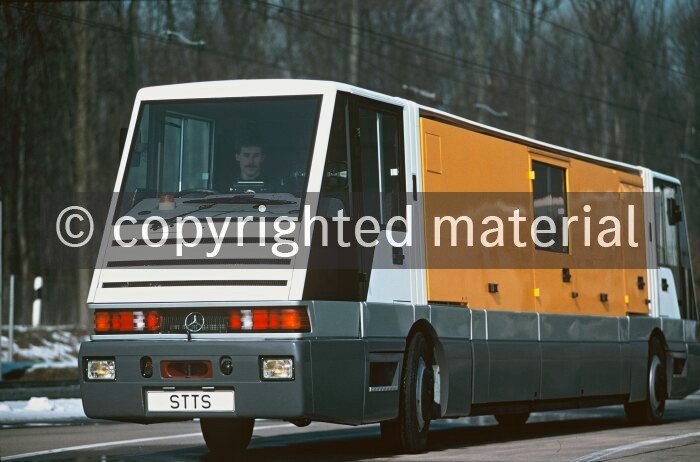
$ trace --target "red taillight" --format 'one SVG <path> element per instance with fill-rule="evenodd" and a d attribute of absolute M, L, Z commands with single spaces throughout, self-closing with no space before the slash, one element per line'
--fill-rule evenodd
<path fill-rule="evenodd" d="M 148 311 L 145 316 L 145 329 L 150 332 L 155 332 L 159 330 L 161 325 L 161 315 L 156 311 Z"/>
<path fill-rule="evenodd" d="M 306 322 L 306 328 L 308 328 L 308 317 L 305 311 L 303 312 L 297 309 L 283 309 L 281 315 L 281 329 L 290 330 L 301 330 L 304 326 L 304 319 Z"/>
<path fill-rule="evenodd" d="M 268 310 L 264 309 L 254 309 L 253 312 L 253 326 L 252 326 L 254 330 L 262 330 L 269 329 L 268 321 L 269 317 L 268 314 Z"/>
<path fill-rule="evenodd" d="M 281 313 L 277 310 L 271 310 L 270 309 L 269 314 L 268 326 L 270 330 L 276 330 L 281 328 Z"/>
<path fill-rule="evenodd" d="M 307 307 L 270 307 L 268 308 L 245 308 L 225 310 L 216 310 L 206 311 L 204 315 L 206 325 L 211 326 L 217 332 L 271 331 L 276 332 L 310 332 L 310 322 Z M 96 334 L 143 333 L 154 334 L 171 331 L 178 329 L 184 330 L 184 325 L 179 321 L 173 324 L 172 316 L 168 311 L 154 310 L 136 310 L 132 311 L 118 310 L 102 310 L 94 312 L 94 330 Z M 174 316 L 182 316 L 187 316 L 179 313 Z"/>
<path fill-rule="evenodd" d="M 131 332 L 134 328 L 134 316 L 133 312 L 121 311 L 119 312 L 114 312 L 112 315 L 112 330 L 122 332 Z"/>
<path fill-rule="evenodd" d="M 307 312 L 305 308 L 273 308 L 265 309 L 257 308 L 251 310 L 247 309 L 230 311 L 229 316 L 229 331 L 259 331 L 263 330 L 270 331 L 310 331 L 310 324 Z"/>
<path fill-rule="evenodd" d="M 142 311 L 108 311 L 95 311 L 95 333 L 129 333 L 148 332 L 152 333 L 159 332 L 162 324 L 162 315 L 156 311 L 149 311 L 145 313 Z"/>
<path fill-rule="evenodd" d="M 110 319 L 110 314 L 107 312 L 95 312 L 95 331 L 99 333 L 106 332 L 110 331 L 111 326 Z"/>
<path fill-rule="evenodd" d="M 241 312 L 237 310 L 235 310 L 230 312 L 229 319 L 229 329 L 232 330 L 240 330 L 242 326 L 241 319 Z"/>

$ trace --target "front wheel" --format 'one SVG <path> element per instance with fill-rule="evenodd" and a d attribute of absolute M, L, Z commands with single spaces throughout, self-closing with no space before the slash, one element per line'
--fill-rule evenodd
<path fill-rule="evenodd" d="M 424 451 L 427 445 L 427 440 L 433 405 L 433 394 L 434 386 L 433 367 L 434 363 L 432 349 L 428 340 L 423 333 L 418 332 L 411 339 L 407 351 L 400 391 L 399 418 L 394 421 L 382 423 L 381 428 L 382 439 L 392 445 L 397 444 L 403 452 L 412 453 L 418 453 Z"/>
<path fill-rule="evenodd" d="M 628 403 L 624 406 L 626 416 L 630 423 L 637 425 L 650 425 L 660 423 L 663 417 L 667 395 L 666 361 L 663 347 L 659 339 L 653 338 L 650 342 L 647 375 L 647 397 L 644 401 Z"/>
<path fill-rule="evenodd" d="M 200 423 L 203 436 L 208 448 L 212 452 L 234 455 L 239 453 L 246 449 L 251 439 L 255 420 L 253 419 L 213 418 L 201 418 Z"/>

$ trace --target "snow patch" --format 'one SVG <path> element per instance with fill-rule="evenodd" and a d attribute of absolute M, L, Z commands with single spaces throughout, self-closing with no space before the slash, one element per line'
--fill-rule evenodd
<path fill-rule="evenodd" d="M 32 397 L 27 403 L 25 407 L 25 411 L 38 412 L 53 411 L 55 406 L 48 398 L 44 397 Z"/>
<path fill-rule="evenodd" d="M 81 399 L 49 399 L 45 397 L 34 397 L 29 400 L 0 402 L 0 421 L 4 425 L 47 423 L 58 423 L 69 420 L 82 419 L 87 419 L 84 413 Z"/>
<path fill-rule="evenodd" d="M 59 369 L 74 368 L 78 367 L 78 362 L 76 358 L 72 360 L 66 360 L 54 362 L 40 362 L 32 365 L 27 371 L 32 371 L 40 369 L 45 369 L 49 368 L 54 369 Z"/>
<path fill-rule="evenodd" d="M 77 363 L 78 350 L 81 342 L 87 340 L 89 336 L 77 331 L 73 326 L 42 326 L 38 327 L 22 326 L 15 326 L 15 335 L 13 347 L 15 361 L 34 361 L 50 363 L 67 363 L 75 360 L 74 367 Z M 8 361 L 9 343 L 7 328 L 5 327 L 0 338 L 0 354 L 4 354 L 4 359 Z"/>

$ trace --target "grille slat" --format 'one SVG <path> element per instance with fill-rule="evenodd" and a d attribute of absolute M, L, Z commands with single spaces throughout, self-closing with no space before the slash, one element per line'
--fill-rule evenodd
<path fill-rule="evenodd" d="M 128 267 L 168 266 L 183 266 L 187 265 L 196 266 L 207 266 L 205 267 L 220 265 L 290 265 L 291 259 L 263 258 L 236 258 L 234 259 L 189 259 L 183 260 L 179 259 L 165 260 L 144 260 L 122 261 L 112 261 L 108 262 L 107 267 L 121 268 Z"/>
<path fill-rule="evenodd" d="M 229 318 L 227 313 L 207 313 L 205 317 L 205 322 L 203 327 L 198 333 L 223 333 L 227 332 L 228 322 Z M 168 334 L 183 334 L 187 332 L 184 326 L 184 323 L 187 313 L 181 314 L 166 314 L 163 315 L 161 327 L 161 333 Z"/>
<path fill-rule="evenodd" d="M 254 287 L 285 287 L 289 282 L 285 280 L 178 280 L 168 280 L 164 281 L 134 281 L 102 282 L 102 288 L 136 288 L 159 287 L 194 287 L 217 286 L 235 286 L 239 287 L 243 286 Z"/>
<path fill-rule="evenodd" d="M 261 239 L 257 237 L 248 236 L 241 239 L 243 244 L 259 244 Z M 222 244 L 238 244 L 238 237 L 227 237 L 222 240 Z M 214 238 L 204 237 L 199 241 L 199 245 L 212 244 L 216 244 Z M 262 242 L 269 244 L 274 244 L 278 242 L 274 237 L 264 237 Z M 169 238 L 164 241 L 163 245 L 175 245 L 178 243 L 176 238 Z M 146 246 L 148 245 L 146 241 L 142 239 L 137 239 L 133 246 Z M 290 236 L 280 236 L 279 239 L 283 241 L 294 241 L 294 237 Z M 111 244 L 114 247 L 121 247 L 118 241 L 113 240 Z M 123 238 L 127 243 L 130 239 Z"/>

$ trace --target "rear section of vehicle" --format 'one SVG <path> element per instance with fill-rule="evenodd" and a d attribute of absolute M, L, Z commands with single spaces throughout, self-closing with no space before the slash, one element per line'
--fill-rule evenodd
<path fill-rule="evenodd" d="M 312 380 L 310 341 L 302 337 L 311 332 L 309 306 L 299 305 L 224 308 L 220 307 L 129 309 L 95 310 L 95 334 L 93 341 L 84 343 L 81 350 L 83 399 L 86 415 L 94 417 L 142 422 L 172 418 L 203 417 L 218 413 L 229 416 L 252 417 L 300 418 L 313 413 L 313 403 L 309 392 Z"/>

